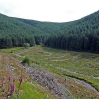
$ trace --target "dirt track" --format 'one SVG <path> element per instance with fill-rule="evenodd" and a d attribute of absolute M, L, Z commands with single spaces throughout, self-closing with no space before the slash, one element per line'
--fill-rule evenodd
<path fill-rule="evenodd" d="M 60 97 L 62 99 L 71 99 L 67 96 L 66 92 L 67 94 L 67 89 L 55 79 L 54 75 L 51 73 L 42 69 L 39 69 L 25 66 L 26 72 L 30 75 L 28 76 L 33 77 L 31 78 L 35 80 L 48 89 L 53 93 Z"/>

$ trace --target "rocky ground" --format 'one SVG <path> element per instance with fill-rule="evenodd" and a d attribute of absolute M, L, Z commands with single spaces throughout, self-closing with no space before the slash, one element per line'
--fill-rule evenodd
<path fill-rule="evenodd" d="M 68 95 L 67 94 L 67 89 L 63 86 L 65 85 L 60 84 L 57 80 L 58 79 L 55 79 L 54 75 L 55 77 L 55 75 L 49 72 L 42 69 L 35 68 L 31 67 L 25 66 L 26 72 L 30 75 L 28 76 L 33 77 L 31 78 L 35 80 L 48 89 L 53 93 L 55 94 L 62 99 L 69 99 Z"/>

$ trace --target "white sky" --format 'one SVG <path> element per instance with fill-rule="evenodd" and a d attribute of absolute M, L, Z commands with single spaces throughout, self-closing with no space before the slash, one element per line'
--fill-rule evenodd
<path fill-rule="evenodd" d="M 5 14 L 9 16 L 18 17 L 23 18 L 36 20 L 43 21 L 60 22 L 65 22 L 75 20 L 81 18 L 94 12 L 99 10 L 99 0 L 0 0 L 0 13 Z"/>

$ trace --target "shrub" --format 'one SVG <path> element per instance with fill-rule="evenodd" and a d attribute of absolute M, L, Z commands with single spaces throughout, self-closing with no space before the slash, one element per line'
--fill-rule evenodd
<path fill-rule="evenodd" d="M 28 64 L 29 66 L 30 63 L 29 59 L 26 57 L 25 57 L 22 62 L 24 64 Z"/>
<path fill-rule="evenodd" d="M 27 48 L 31 46 L 30 45 L 29 43 L 24 43 L 23 47 Z"/>

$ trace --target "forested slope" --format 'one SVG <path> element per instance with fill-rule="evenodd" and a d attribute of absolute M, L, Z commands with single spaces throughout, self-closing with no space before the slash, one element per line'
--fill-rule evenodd
<path fill-rule="evenodd" d="M 57 34 L 50 36 L 49 39 L 48 38 L 45 44 L 46 46 L 50 46 L 51 47 L 63 49 L 70 50 L 80 51 L 84 51 L 99 52 L 99 11 L 96 12 L 79 20 L 74 21 L 67 23 L 65 23 L 61 24 L 61 29 L 57 31 Z"/>
<path fill-rule="evenodd" d="M 8 17 L 4 15 L 0 14 L 0 48 L 4 48 L 16 46 L 22 46 L 24 42 L 30 43 L 31 47 L 35 42 L 35 39 L 36 37 L 37 38 L 39 34 L 39 36 L 43 35 L 41 36 L 45 35 L 45 32 L 41 30 L 38 28 L 32 26 L 28 24 L 25 24 L 25 23 L 18 20 L 14 18 Z M 34 35 L 35 37 L 34 39 Z"/>
<path fill-rule="evenodd" d="M 60 26 L 61 23 L 57 24 L 59 23 L 49 22 L 43 22 L 32 20 L 22 19 L 16 18 L 21 21 L 34 27 L 38 28 L 43 31 L 47 33 L 51 33 L 51 34 L 56 32 L 56 31 L 60 30 L 61 27 Z"/>
<path fill-rule="evenodd" d="M 22 19 L 11 17 L 5 16 L 7 15 L 0 14 L 0 48 L 6 48 L 10 47 L 23 46 L 24 43 L 30 43 L 31 47 L 32 46 L 36 44 L 39 44 L 44 43 L 46 39 L 51 35 L 48 34 L 56 33 L 54 32 L 60 29 L 60 25 L 59 27 L 56 23 L 47 22 L 43 22 L 31 20 Z"/>
<path fill-rule="evenodd" d="M 28 43 L 32 46 L 36 44 L 40 44 L 42 43 L 46 46 L 62 49 L 68 50 L 81 51 L 99 52 L 99 11 L 96 12 L 78 20 L 73 21 L 69 22 L 59 23 L 47 22 L 43 22 L 32 20 L 23 19 L 10 17 L 0 14 L 0 48 L 5 48 L 19 46 L 23 46 L 24 43 Z"/>

